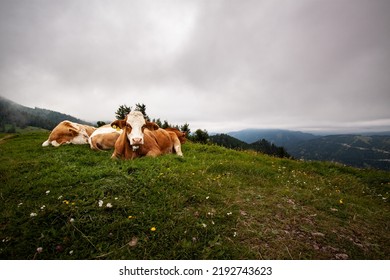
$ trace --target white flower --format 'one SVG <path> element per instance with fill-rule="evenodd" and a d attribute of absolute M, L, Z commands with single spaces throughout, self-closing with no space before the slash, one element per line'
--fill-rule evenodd
<path fill-rule="evenodd" d="M 46 206 L 44 205 L 41 207 L 39 208 L 42 210 L 44 210 Z"/>
<path fill-rule="evenodd" d="M 58 200 L 61 200 L 63 197 L 61 194 L 58 198 Z"/>
<path fill-rule="evenodd" d="M 46 193 L 47 196 L 50 192 L 50 190 L 47 190 Z"/>
<path fill-rule="evenodd" d="M 228 216 L 232 215 L 232 212 L 228 212 L 227 214 Z"/>
<path fill-rule="evenodd" d="M 101 200 L 100 199 L 98 203 L 99 207 L 102 207 L 103 205 L 103 201 Z"/>
<path fill-rule="evenodd" d="M 69 251 L 69 254 L 72 255 L 73 254 L 73 250 Z"/>
<path fill-rule="evenodd" d="M 37 216 L 37 213 L 32 212 L 30 215 L 30 217 L 34 217 Z"/>
<path fill-rule="evenodd" d="M 19 207 L 24 204 L 22 202 L 18 204 L 18 208 Z"/>
<path fill-rule="evenodd" d="M 69 220 L 71 224 L 72 223 L 75 221 L 74 218 L 72 218 Z"/>
<path fill-rule="evenodd" d="M 107 203 L 106 206 L 108 208 L 112 208 L 113 207 L 111 203 Z"/>
<path fill-rule="evenodd" d="M 202 226 L 205 228 L 208 226 L 204 223 L 202 223 Z"/>
<path fill-rule="evenodd" d="M 43 248 L 42 247 L 38 247 L 36 251 L 39 253 L 42 253 L 43 252 Z"/>
<path fill-rule="evenodd" d="M 207 196 L 206 199 L 207 201 L 209 198 L 209 196 Z"/>

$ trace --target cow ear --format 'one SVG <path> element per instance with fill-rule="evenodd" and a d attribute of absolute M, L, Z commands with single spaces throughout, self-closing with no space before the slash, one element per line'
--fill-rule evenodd
<path fill-rule="evenodd" d="M 123 129 L 126 125 L 126 121 L 124 120 L 117 120 L 111 123 L 111 127 L 115 128 L 114 129 L 118 128 Z"/>
<path fill-rule="evenodd" d="M 78 131 L 74 128 L 72 127 L 68 129 L 70 133 L 74 136 L 77 136 L 78 135 Z"/>
<path fill-rule="evenodd" d="M 158 130 L 160 128 L 156 123 L 152 122 L 148 122 L 145 124 L 145 128 L 149 128 L 148 129 L 153 131 L 154 130 Z"/>

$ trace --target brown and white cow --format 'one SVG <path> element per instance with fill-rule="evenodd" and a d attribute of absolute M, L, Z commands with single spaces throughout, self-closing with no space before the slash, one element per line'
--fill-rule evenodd
<path fill-rule="evenodd" d="M 114 148 L 116 142 L 119 136 L 121 135 L 122 131 L 119 127 L 113 127 L 109 124 L 100 127 L 95 130 L 89 138 L 89 142 L 91 149 L 96 150 L 108 150 Z"/>
<path fill-rule="evenodd" d="M 54 128 L 50 134 L 48 139 L 42 144 L 43 147 L 51 145 L 57 147 L 63 144 L 88 144 L 88 140 L 89 136 L 93 133 L 96 128 L 86 125 L 76 123 L 72 122 L 66 120 L 61 122 Z"/>
<path fill-rule="evenodd" d="M 181 145 L 180 141 L 175 133 L 171 133 L 161 128 L 156 124 L 151 122 L 146 122 L 141 112 L 133 111 L 128 114 L 124 120 L 119 120 L 115 121 L 110 125 L 119 127 L 124 131 L 119 137 L 115 144 L 115 149 L 111 158 L 132 159 L 144 156 L 150 156 L 155 157 L 164 154 L 172 153 L 175 151 L 177 155 L 182 156 Z"/>
<path fill-rule="evenodd" d="M 172 132 L 176 134 L 181 144 L 184 144 L 185 143 L 187 139 L 186 138 L 186 132 L 183 132 L 176 128 L 171 128 L 169 127 L 164 129 L 170 133 Z"/>

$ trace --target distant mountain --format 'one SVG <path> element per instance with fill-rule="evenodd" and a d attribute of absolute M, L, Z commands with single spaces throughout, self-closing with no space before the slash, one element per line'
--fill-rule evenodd
<path fill-rule="evenodd" d="M 361 168 L 373 168 L 386 170 L 390 170 L 390 133 L 386 132 L 381 132 L 361 133 L 359 136 L 354 134 L 321 136 L 303 132 L 275 129 L 248 129 L 229 133 L 227 134 L 247 143 L 251 143 L 264 139 L 278 146 L 283 146 L 289 154 L 298 159 L 326 161 L 331 161 Z"/>
<path fill-rule="evenodd" d="M 314 139 L 320 137 L 310 133 L 306 133 L 298 131 L 294 131 L 277 129 L 247 129 L 228 133 L 227 134 L 247 143 L 252 143 L 259 140 L 264 139 L 278 146 L 284 146 L 287 150 L 291 147 L 303 141 Z"/>
<path fill-rule="evenodd" d="M 348 165 L 363 168 L 372 168 L 390 170 L 390 136 L 380 135 L 363 136 L 361 135 L 334 135 L 332 136 L 326 136 L 302 142 L 292 147 L 287 151 L 295 157 L 310 160 L 330 161 L 339 162 Z"/>
<path fill-rule="evenodd" d="M 244 150 L 252 150 L 257 151 L 262 153 L 279 157 L 285 157 L 289 158 L 290 156 L 283 147 L 279 147 L 271 143 L 264 139 L 259 140 L 249 144 L 226 134 L 217 134 L 209 137 L 210 141 L 214 143 L 231 149 Z"/>
<path fill-rule="evenodd" d="M 235 149 L 245 150 L 250 149 L 250 144 L 247 143 L 231 136 L 226 134 L 216 134 L 209 137 L 210 141 L 216 144 L 226 147 L 226 148 Z"/>
<path fill-rule="evenodd" d="M 7 132 L 13 132 L 15 129 L 15 127 L 24 128 L 28 126 L 32 126 L 46 129 L 51 130 L 60 122 L 64 120 L 68 120 L 74 122 L 91 125 L 91 124 L 69 115 L 45 109 L 37 108 L 30 108 L 16 103 L 5 98 L 0 96 L 0 131 Z"/>

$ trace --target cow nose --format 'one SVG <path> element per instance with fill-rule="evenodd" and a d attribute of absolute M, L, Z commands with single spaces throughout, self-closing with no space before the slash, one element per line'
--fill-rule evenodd
<path fill-rule="evenodd" d="M 134 144 L 142 144 L 142 138 L 132 138 L 133 145 Z"/>

